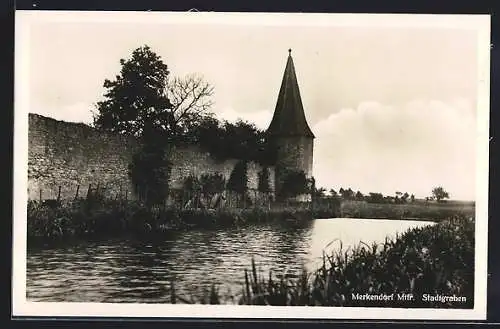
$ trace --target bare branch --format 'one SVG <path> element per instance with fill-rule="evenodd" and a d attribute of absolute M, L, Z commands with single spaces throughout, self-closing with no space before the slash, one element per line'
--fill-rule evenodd
<path fill-rule="evenodd" d="M 213 104 L 211 97 L 213 94 L 213 88 L 209 83 L 205 81 L 201 75 L 193 74 L 180 78 L 176 77 L 168 81 L 168 97 L 172 104 L 172 112 L 174 120 L 174 124 L 178 124 L 185 120 L 207 114 Z"/>

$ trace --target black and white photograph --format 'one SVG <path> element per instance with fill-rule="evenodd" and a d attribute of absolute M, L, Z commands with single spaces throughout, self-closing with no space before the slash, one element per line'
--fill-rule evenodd
<path fill-rule="evenodd" d="M 13 274 L 13 316 L 75 316 L 150 317 L 477 320 L 486 319 L 490 41 L 489 15 L 331 14 L 17 11 L 15 48 Z"/>

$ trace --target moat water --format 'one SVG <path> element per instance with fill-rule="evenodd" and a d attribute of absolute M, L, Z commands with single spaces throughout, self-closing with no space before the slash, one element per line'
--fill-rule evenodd
<path fill-rule="evenodd" d="M 241 294 L 244 278 L 244 269 L 251 269 L 251 259 L 255 259 L 258 268 L 267 278 L 269 270 L 276 275 L 297 276 L 303 269 L 314 270 L 321 262 L 323 251 L 330 253 L 340 249 L 340 240 L 344 251 L 357 245 L 362 241 L 366 243 L 384 242 L 386 237 L 390 238 L 411 228 L 430 225 L 430 222 L 416 221 L 353 219 L 336 219 L 317 219 L 294 227 L 287 224 L 263 224 L 225 230 L 195 230 L 187 232 L 170 233 L 154 241 L 127 239 L 116 239 L 99 242 L 82 242 L 49 248 L 29 250 L 27 260 L 27 299 L 33 301 L 165 303 L 170 302 L 170 282 L 174 280 L 176 292 L 185 297 L 200 295 L 214 283 L 219 286 L 220 294 L 237 296 Z"/>

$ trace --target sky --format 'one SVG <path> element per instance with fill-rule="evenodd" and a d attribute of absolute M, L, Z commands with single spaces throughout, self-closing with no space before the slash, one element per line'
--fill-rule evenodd
<path fill-rule="evenodd" d="M 379 192 L 393 196 L 397 190 L 421 197 L 429 196 L 433 187 L 443 186 L 452 199 L 475 200 L 476 150 L 478 95 L 478 37 L 475 29 L 425 27 L 391 24 L 293 24 L 293 19 L 287 24 L 228 24 L 217 21 L 189 24 L 174 20 L 160 23 L 152 19 L 138 21 L 116 20 L 41 19 L 31 21 L 22 43 L 29 55 L 23 64 L 29 78 L 24 86 L 29 98 L 29 111 L 61 120 L 90 123 L 96 102 L 102 99 L 104 78 L 113 78 L 120 70 L 119 60 L 130 56 L 133 50 L 143 45 L 149 45 L 168 66 L 172 75 L 181 76 L 191 73 L 201 74 L 215 88 L 213 112 L 221 119 L 233 121 L 239 118 L 253 122 L 260 128 L 266 129 L 272 117 L 288 54 L 291 47 L 306 117 L 315 136 L 313 173 L 318 185 L 328 189 L 351 188 L 362 193 Z"/>

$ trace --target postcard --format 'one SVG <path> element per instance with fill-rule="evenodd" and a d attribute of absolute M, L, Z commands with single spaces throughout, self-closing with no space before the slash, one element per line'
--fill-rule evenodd
<path fill-rule="evenodd" d="M 34 11 L 16 11 L 13 255 L 13 316 L 325 319 L 481 320 L 486 318 L 490 40 L 490 16 L 486 15 L 340 14 L 117 12 Z"/>

